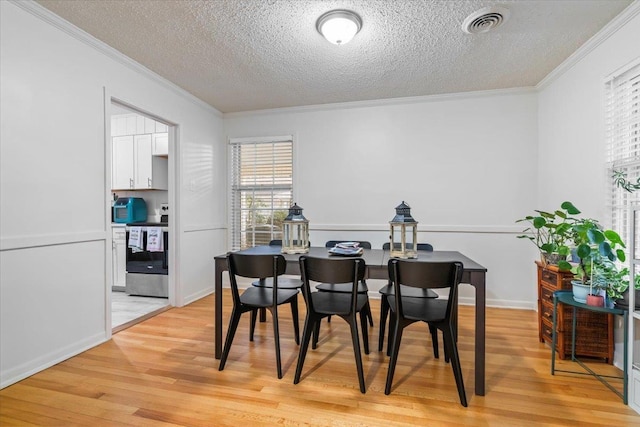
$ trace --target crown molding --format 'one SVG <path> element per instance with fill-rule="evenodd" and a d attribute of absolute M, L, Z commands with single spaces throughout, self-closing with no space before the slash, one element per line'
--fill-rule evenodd
<path fill-rule="evenodd" d="M 534 94 L 537 92 L 535 87 L 521 87 L 516 88 L 489 90 L 418 96 L 372 100 L 310 105 L 306 106 L 288 107 L 227 113 L 222 114 L 224 118 L 230 118 L 261 115 L 293 113 L 302 113 L 343 109 L 350 109 L 389 106 L 401 105 L 418 103 L 439 102 L 453 100 L 526 94 Z"/>
<path fill-rule="evenodd" d="M 545 88 L 564 74 L 610 37 L 623 27 L 640 13 L 640 1 L 636 0 L 624 10 L 597 33 L 587 41 L 536 85 L 535 89 L 539 91 Z"/>
<path fill-rule="evenodd" d="M 137 62 L 69 22 L 32 0 L 9 0 L 10 3 L 20 8 L 47 23 L 53 26 L 122 65 L 159 84 L 168 90 L 201 108 L 203 108 L 221 118 L 224 116 L 221 112 L 205 102 Z"/>

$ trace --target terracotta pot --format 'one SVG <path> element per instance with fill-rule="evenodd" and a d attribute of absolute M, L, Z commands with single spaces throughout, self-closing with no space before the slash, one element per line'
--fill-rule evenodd
<path fill-rule="evenodd" d="M 587 305 L 592 306 L 600 307 L 604 307 L 604 297 L 601 295 L 596 295 L 588 294 L 586 300 Z"/>

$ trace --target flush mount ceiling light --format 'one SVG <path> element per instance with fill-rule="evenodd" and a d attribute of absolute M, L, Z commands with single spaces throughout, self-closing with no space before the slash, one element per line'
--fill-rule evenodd
<path fill-rule="evenodd" d="M 509 10 L 503 7 L 496 6 L 494 7 L 487 7 L 479 10 L 473 13 L 466 18 L 462 25 L 462 28 L 464 32 L 471 34 L 485 33 L 497 27 L 507 20 L 510 14 Z"/>
<path fill-rule="evenodd" d="M 362 26 L 362 19 L 355 13 L 348 10 L 332 10 L 320 16 L 316 23 L 316 27 L 319 33 L 323 35 L 329 42 L 338 45 L 346 44 L 358 33 Z"/>

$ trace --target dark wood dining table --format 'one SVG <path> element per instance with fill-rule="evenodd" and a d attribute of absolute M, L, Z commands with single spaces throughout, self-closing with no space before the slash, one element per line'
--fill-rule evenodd
<path fill-rule="evenodd" d="M 462 283 L 467 283 L 475 287 L 475 395 L 485 396 L 485 334 L 486 312 L 486 286 L 485 282 L 487 269 L 481 265 L 457 251 L 418 251 L 417 261 L 433 261 L 437 262 L 456 261 L 462 262 L 464 268 L 463 272 Z M 222 302 L 223 273 L 228 270 L 227 261 L 227 254 L 215 256 L 215 289 L 214 349 L 216 359 L 221 358 L 222 342 Z M 390 258 L 389 250 L 375 249 L 365 249 L 362 257 L 365 261 L 367 266 L 366 278 L 388 280 L 388 269 L 387 264 Z M 256 246 L 238 252 L 245 254 L 280 254 L 281 246 Z M 295 275 L 300 274 L 299 261 L 300 254 L 283 254 L 287 262 L 287 274 Z M 315 257 L 331 257 L 325 247 L 311 247 L 307 255 Z"/>

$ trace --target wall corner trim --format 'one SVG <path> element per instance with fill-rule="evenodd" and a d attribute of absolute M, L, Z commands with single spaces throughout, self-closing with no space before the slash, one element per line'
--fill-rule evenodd
<path fill-rule="evenodd" d="M 544 89 L 570 69 L 624 26 L 637 15 L 640 14 L 640 1 L 634 1 L 624 10 L 597 33 L 586 42 L 538 83 L 535 87 L 537 91 Z"/>

